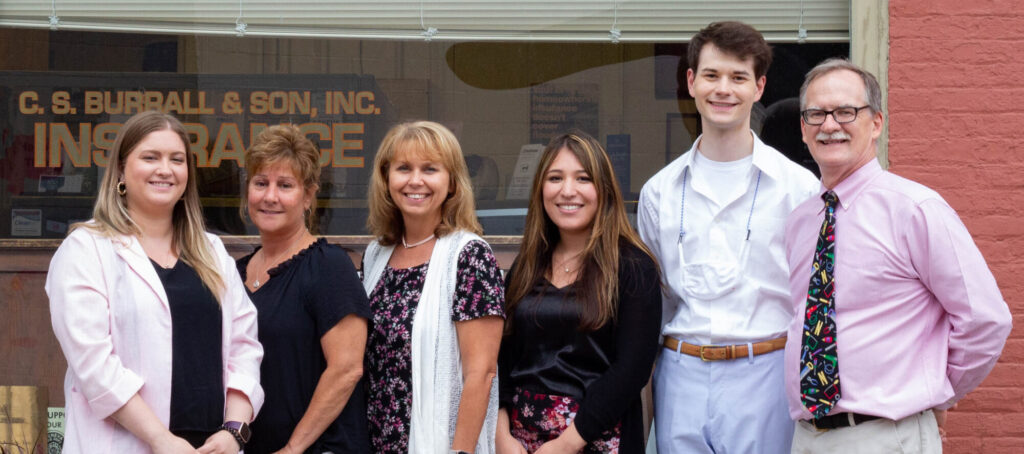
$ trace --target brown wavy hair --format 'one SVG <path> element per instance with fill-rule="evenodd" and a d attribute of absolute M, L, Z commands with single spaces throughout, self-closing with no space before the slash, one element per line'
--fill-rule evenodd
<path fill-rule="evenodd" d="M 368 231 L 377 238 L 380 244 L 386 246 L 397 244 L 404 232 L 404 223 L 401 213 L 390 196 L 388 176 L 389 166 L 400 151 L 410 149 L 425 153 L 427 158 L 440 162 L 448 171 L 450 176 L 449 189 L 451 193 L 441 206 L 441 222 L 433 234 L 440 237 L 457 230 L 463 230 L 478 234 L 482 234 L 482 228 L 475 214 L 475 203 L 469 173 L 460 145 L 452 132 L 440 124 L 428 121 L 418 121 L 399 124 L 391 128 L 382 141 L 375 156 L 370 183 L 368 202 L 369 210 L 367 225 Z"/>
<path fill-rule="evenodd" d="M 303 134 L 299 127 L 293 124 L 273 125 L 262 131 L 245 153 L 245 188 L 241 194 L 240 216 L 247 221 L 247 192 L 251 178 L 264 168 L 283 162 L 289 164 L 297 179 L 301 181 L 306 192 L 312 194 L 312 203 L 305 215 L 305 227 L 312 233 L 316 234 L 316 193 L 319 188 L 321 168 L 319 163 L 320 153 L 316 145 Z"/>
<path fill-rule="evenodd" d="M 123 177 L 125 161 L 137 145 L 151 133 L 166 130 L 174 131 L 185 145 L 187 156 L 188 178 L 182 199 L 175 204 L 172 215 L 173 235 L 173 246 L 177 249 L 180 259 L 192 267 L 205 285 L 219 302 L 225 287 L 224 281 L 220 274 L 217 259 L 207 239 L 198 191 L 196 161 L 185 127 L 174 116 L 153 110 L 140 113 L 133 116 L 121 127 L 111 148 L 109 162 L 99 189 L 93 213 L 93 222 L 75 224 L 72 228 L 84 227 L 109 237 L 120 235 L 141 236 L 141 229 L 130 216 L 125 197 L 118 194 L 116 187 Z"/>
<path fill-rule="evenodd" d="M 743 59 L 752 58 L 755 79 L 765 75 L 771 64 L 773 56 L 771 47 L 765 40 L 762 34 L 750 25 L 735 21 L 713 22 L 698 32 L 688 43 L 687 60 L 689 66 L 695 73 L 698 69 L 700 53 L 706 44 L 711 44 L 727 54 Z"/>
<path fill-rule="evenodd" d="M 506 295 L 506 332 L 511 332 L 514 311 L 536 284 L 551 268 L 553 250 L 560 240 L 559 230 L 548 215 L 544 207 L 543 195 L 544 175 L 561 150 L 568 150 L 579 160 L 583 168 L 591 178 L 597 192 L 597 207 L 589 238 L 582 254 L 579 278 L 573 283 L 580 316 L 579 330 L 589 331 L 596 330 L 617 317 L 619 289 L 618 274 L 620 262 L 620 246 L 632 245 L 654 260 L 653 256 L 630 225 L 621 194 L 609 157 L 598 141 L 582 131 L 574 130 L 551 140 L 542 153 L 533 181 L 523 237 L 518 257 L 510 270 Z"/>

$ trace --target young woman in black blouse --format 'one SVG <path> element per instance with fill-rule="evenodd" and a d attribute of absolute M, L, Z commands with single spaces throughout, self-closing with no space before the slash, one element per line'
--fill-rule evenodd
<path fill-rule="evenodd" d="M 579 452 L 632 453 L 643 452 L 641 390 L 649 378 L 658 347 L 661 312 L 659 273 L 654 259 L 629 224 L 609 158 L 598 142 L 587 134 L 575 131 L 554 138 L 544 151 L 533 183 L 522 246 L 507 278 L 506 332 L 501 346 L 499 364 L 501 405 L 496 442 L 499 453 L 575 453 Z"/>

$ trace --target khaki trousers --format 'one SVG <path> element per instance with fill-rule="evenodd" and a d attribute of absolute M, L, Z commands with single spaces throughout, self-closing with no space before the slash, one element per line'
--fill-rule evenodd
<path fill-rule="evenodd" d="M 903 453 L 942 454 L 942 445 L 934 414 L 930 409 L 896 421 L 885 419 L 879 419 L 865 422 L 855 426 L 819 431 L 807 421 L 799 421 L 795 427 L 791 454 L 874 454 Z"/>

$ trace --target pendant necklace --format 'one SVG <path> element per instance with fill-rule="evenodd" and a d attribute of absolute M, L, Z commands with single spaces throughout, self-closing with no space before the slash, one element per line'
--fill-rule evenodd
<path fill-rule="evenodd" d="M 403 233 L 402 237 L 402 243 L 405 248 L 410 249 L 424 244 L 433 239 L 435 236 L 432 232 L 432 234 L 420 241 L 411 244 L 406 242 L 406 239 Z"/>
<path fill-rule="evenodd" d="M 288 249 L 287 249 L 276 257 L 274 261 L 270 261 L 269 263 L 273 264 L 279 259 L 292 250 L 299 240 L 305 237 L 305 235 L 301 235 L 291 243 Z M 265 259 L 261 261 L 261 268 L 263 268 L 263 272 L 268 274 L 268 280 L 269 278 L 269 268 L 265 265 L 269 262 L 266 259 L 266 254 L 264 253 L 263 259 Z M 263 273 L 258 273 L 252 284 L 253 289 L 257 289 L 266 282 L 261 283 L 259 280 L 259 275 Z"/>
<path fill-rule="evenodd" d="M 571 261 L 579 256 L 582 252 L 573 255 L 564 261 L 563 261 L 561 265 L 554 267 L 556 268 L 560 268 L 567 274 L 571 272 L 572 271 L 569 267 L 568 265 Z"/>

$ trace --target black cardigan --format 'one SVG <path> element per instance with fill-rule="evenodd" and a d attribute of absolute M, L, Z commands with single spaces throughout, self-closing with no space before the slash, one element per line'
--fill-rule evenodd
<path fill-rule="evenodd" d="M 559 290 L 543 279 L 519 305 L 509 320 L 513 330 L 503 338 L 499 359 L 501 408 L 511 408 L 511 400 L 517 387 L 537 393 L 569 396 L 577 399 L 580 405 L 574 423 L 581 436 L 589 442 L 621 422 L 621 453 L 642 452 L 644 444 L 641 390 L 648 381 L 658 351 L 661 325 L 661 294 L 659 274 L 653 260 L 634 246 L 624 244 L 620 247 L 619 282 L 619 301 L 616 319 L 593 332 L 579 331 L 574 289 L 570 286 Z"/>

